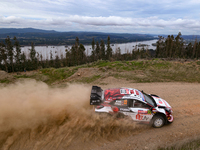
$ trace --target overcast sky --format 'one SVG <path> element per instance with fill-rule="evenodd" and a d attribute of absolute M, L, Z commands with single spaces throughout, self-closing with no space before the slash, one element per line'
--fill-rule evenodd
<path fill-rule="evenodd" d="M 130 33 L 173 34 L 177 34 L 180 32 L 185 35 L 191 34 L 192 35 L 200 35 L 200 0 L 0 0 L 0 28 L 25 28 L 29 27 L 41 29 L 61 31 L 89 31 L 102 32 L 125 33 Z"/>

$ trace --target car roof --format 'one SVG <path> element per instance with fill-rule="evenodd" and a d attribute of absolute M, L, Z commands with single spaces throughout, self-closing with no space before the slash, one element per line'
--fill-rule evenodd
<path fill-rule="evenodd" d="M 129 88 L 123 87 L 121 88 L 113 88 L 104 90 L 104 99 L 107 101 L 112 101 L 118 99 L 133 99 L 146 103 L 144 96 L 141 91 L 133 88 Z"/>

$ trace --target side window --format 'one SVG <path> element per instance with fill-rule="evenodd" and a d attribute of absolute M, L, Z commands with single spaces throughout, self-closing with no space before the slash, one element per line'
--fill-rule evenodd
<path fill-rule="evenodd" d="M 132 107 L 139 108 L 148 108 L 150 107 L 146 104 L 137 100 L 133 100 L 133 104 Z"/>

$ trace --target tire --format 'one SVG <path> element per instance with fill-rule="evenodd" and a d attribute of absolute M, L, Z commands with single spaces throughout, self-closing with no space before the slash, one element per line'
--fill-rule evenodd
<path fill-rule="evenodd" d="M 160 115 L 155 115 L 157 116 L 154 116 L 152 121 L 152 125 L 154 128 L 158 128 L 162 127 L 165 123 L 165 122 L 164 118 Z"/>

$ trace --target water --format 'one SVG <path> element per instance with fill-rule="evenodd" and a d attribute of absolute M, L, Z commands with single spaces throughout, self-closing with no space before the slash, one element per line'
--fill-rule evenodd
<path fill-rule="evenodd" d="M 66 49 L 70 50 L 71 46 L 72 45 L 67 46 L 67 47 L 63 45 L 64 46 L 35 46 L 35 48 L 36 52 L 40 55 L 42 55 L 44 60 L 46 59 L 50 59 L 50 53 L 51 51 L 54 59 L 57 54 L 61 59 L 61 56 L 62 54 L 65 59 L 65 51 Z M 131 53 L 133 49 L 138 48 L 143 48 L 141 47 L 137 47 L 136 45 L 144 44 L 149 46 L 144 46 L 144 49 L 151 49 L 155 50 L 156 47 L 151 45 L 153 44 L 151 43 L 155 43 L 158 41 L 156 40 L 151 40 L 147 41 L 133 42 L 118 44 L 119 43 L 113 44 L 111 44 L 111 47 L 114 53 L 119 46 L 122 54 L 127 52 Z M 86 49 L 85 52 L 87 56 L 90 55 L 91 55 L 92 47 L 91 45 L 84 45 L 85 49 Z M 29 59 L 29 49 L 32 47 L 28 46 L 24 46 L 26 47 L 22 47 L 22 52 L 24 52 Z"/>

